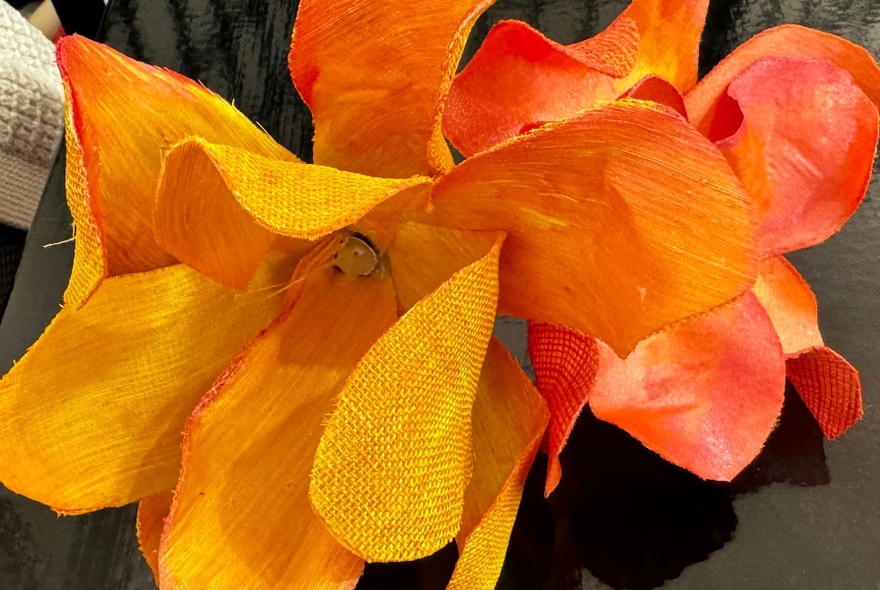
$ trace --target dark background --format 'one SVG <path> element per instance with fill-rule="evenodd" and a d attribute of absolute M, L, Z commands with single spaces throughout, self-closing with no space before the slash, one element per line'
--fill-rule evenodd
<path fill-rule="evenodd" d="M 539 458 L 528 483 L 499 589 L 648 589 L 658 587 L 681 590 L 857 590 L 880 590 L 880 368 L 878 362 L 880 324 L 880 190 L 873 181 L 864 206 L 840 233 L 821 246 L 791 256 L 813 287 L 820 301 L 820 323 L 827 342 L 862 370 L 866 418 L 838 442 L 824 444 L 818 429 L 796 395 L 788 395 L 781 424 L 758 459 L 732 484 L 707 483 L 660 460 L 616 428 L 582 415 L 563 457 L 565 474 L 560 487 L 548 503 L 540 497 L 545 461 Z M 97 37 L 143 61 L 167 66 L 198 79 L 227 98 L 294 152 L 309 159 L 310 117 L 289 80 L 285 62 L 295 10 L 293 0 L 113 0 Z M 76 517 L 57 518 L 49 509 L 0 489 L 0 590 L 152 590 L 156 586 L 136 547 L 133 506 Z M 57 310 L 72 260 L 72 243 L 43 247 L 71 237 L 71 219 L 63 202 L 63 149 L 51 176 L 27 244 L 0 333 L 0 373 L 33 342 Z M 841 35 L 880 55 L 880 4 L 875 0 L 713 0 L 702 46 L 702 73 L 754 33 L 784 22 L 800 23 Z M 624 8 L 627 0 L 500 0 L 477 24 L 469 52 L 493 23 L 506 18 L 524 19 L 561 43 L 576 42 L 601 30 Z M 449 547 L 422 563 L 369 566 L 359 588 L 443 588 L 454 564 L 455 548 Z M 0 234 L 0 310 L 9 273 L 23 234 Z M 506 332 L 522 332 L 514 324 Z"/>

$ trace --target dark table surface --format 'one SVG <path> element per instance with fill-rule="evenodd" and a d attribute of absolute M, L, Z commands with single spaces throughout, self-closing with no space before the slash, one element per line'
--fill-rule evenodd
<path fill-rule="evenodd" d="M 539 459 L 529 479 L 499 589 L 635 589 L 722 590 L 732 589 L 880 590 L 880 407 L 880 189 L 874 181 L 864 206 L 841 232 L 826 243 L 791 257 L 817 293 L 825 340 L 861 370 L 865 395 L 866 418 L 841 440 L 824 444 L 817 426 L 796 396 L 789 395 L 780 425 L 757 461 L 732 484 L 706 483 L 664 462 L 617 429 L 583 415 L 563 456 L 565 477 L 549 503 L 540 497 L 545 461 Z M 113 0 L 98 38 L 143 61 L 167 66 L 199 80 L 229 99 L 296 154 L 309 158 L 310 117 L 289 80 L 285 62 L 296 5 L 293 0 Z M 0 590 L 146 590 L 156 588 L 136 546 L 133 506 L 76 517 L 57 518 L 49 509 L 0 489 Z M 58 309 L 72 259 L 72 243 L 43 247 L 71 237 L 71 220 L 63 199 L 63 149 L 56 163 L 27 245 L 0 332 L 0 371 L 5 371 L 33 342 Z M 875 0 L 713 0 L 702 48 L 702 73 L 757 31 L 786 22 L 800 23 L 845 36 L 880 56 L 880 3 Z M 626 6 L 626 0 L 500 0 L 477 24 L 469 52 L 493 23 L 509 17 L 529 21 L 554 39 L 568 43 L 590 36 L 608 24 Z M 369 566 L 359 588 L 443 588 L 454 564 L 455 548 L 449 547 L 419 564 Z"/>

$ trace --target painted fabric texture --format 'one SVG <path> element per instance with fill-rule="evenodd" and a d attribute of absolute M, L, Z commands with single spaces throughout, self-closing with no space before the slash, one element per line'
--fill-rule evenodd
<path fill-rule="evenodd" d="M 450 589 L 495 587 L 527 474 L 543 440 L 551 457 L 548 492 L 560 475 L 555 458 L 584 403 L 668 459 L 706 478 L 729 479 L 754 457 L 776 421 L 787 372 L 829 436 L 840 435 L 862 413 L 856 372 L 820 340 L 812 292 L 781 254 L 822 240 L 841 226 L 863 197 L 877 141 L 877 67 L 867 54 L 837 38 L 797 28 L 776 29 L 758 37 L 697 84 L 696 53 L 707 3 L 637 0 L 606 32 L 573 47 L 555 44 L 521 23 L 500 23 L 466 69 L 456 74 L 468 31 L 492 1 L 302 0 L 288 57 L 293 82 L 315 118 L 314 163 L 301 162 L 219 96 L 175 73 L 138 62 L 77 36 L 60 42 L 57 56 L 66 92 L 67 192 L 77 231 L 74 267 L 63 308 L 44 334 L 0 382 L 0 482 L 67 515 L 139 501 L 138 540 L 161 588 L 353 588 L 367 563 L 424 558 L 455 539 L 460 552 Z M 538 379 L 534 385 L 490 333 L 498 314 L 526 318 Z M 454 165 L 447 139 L 467 157 Z M 816 146 L 797 132 L 811 124 Z"/>
<path fill-rule="evenodd" d="M 699 41 L 709 1 L 656 2 L 636 1 L 600 35 L 573 46 L 559 46 L 522 22 L 500 22 L 453 85 L 445 128 L 452 143 L 468 154 L 602 102 L 632 97 L 657 102 L 678 113 L 717 147 L 741 181 L 753 215 L 760 261 L 757 279 L 750 292 L 704 316 L 670 326 L 642 341 L 631 355 L 622 361 L 598 338 L 563 326 L 531 323 L 528 345 L 540 388 L 552 413 L 545 446 L 550 457 L 545 494 L 551 493 L 562 475 L 558 457 L 579 413 L 587 403 L 595 416 L 621 427 L 664 458 L 706 479 L 731 480 L 755 458 L 775 425 L 782 406 L 786 377 L 791 381 L 829 440 L 841 435 L 863 415 L 858 371 L 824 343 L 818 329 L 816 300 L 808 285 L 783 254 L 820 243 L 838 230 L 855 211 L 866 193 L 877 146 L 880 69 L 866 50 L 836 36 L 791 24 L 764 31 L 738 48 L 698 83 L 696 76 Z M 601 60 L 596 49 L 612 43 L 618 51 L 614 60 Z M 521 77 L 531 81 L 515 96 L 498 88 L 511 88 Z M 489 94 L 502 97 L 491 109 L 482 108 Z"/>

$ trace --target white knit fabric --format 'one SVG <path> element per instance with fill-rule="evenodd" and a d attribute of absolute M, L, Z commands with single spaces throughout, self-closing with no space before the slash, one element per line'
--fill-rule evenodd
<path fill-rule="evenodd" d="M 20 228 L 29 228 L 45 184 L 63 129 L 63 88 L 55 61 L 53 44 L 7 3 L 0 1 L 0 222 Z"/>

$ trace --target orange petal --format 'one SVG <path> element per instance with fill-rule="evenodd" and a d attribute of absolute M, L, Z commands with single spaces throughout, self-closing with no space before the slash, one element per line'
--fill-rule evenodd
<path fill-rule="evenodd" d="M 369 2 L 358 0 L 302 0 L 299 5 L 290 54 L 290 67 L 295 85 L 312 112 L 315 122 L 314 158 L 316 163 L 365 174 L 384 177 L 407 177 L 418 174 L 427 175 L 447 170 L 452 164 L 451 156 L 440 131 L 440 113 L 470 30 L 476 19 L 495 0 L 451 0 L 444 2 L 429 0 L 384 0 Z"/>
<path fill-rule="evenodd" d="M 281 306 L 280 287 L 287 283 L 293 269 L 289 260 L 277 258 L 260 270 L 247 294 L 235 294 L 182 265 L 107 279 L 81 309 L 64 308 L 32 347 L 0 382 L 0 479 L 8 488 L 67 514 L 123 504 L 172 488 L 178 475 L 180 434 L 184 421 L 212 381 L 239 349 L 270 322 Z"/>
<path fill-rule="evenodd" d="M 227 370 L 188 421 L 182 450 L 185 461 L 161 544 L 160 557 L 161 587 L 173 590 L 188 588 L 266 588 L 329 589 L 352 588 L 362 572 L 363 560 L 343 549 L 313 512 L 308 499 L 309 474 L 327 415 L 333 409 L 333 399 L 365 351 L 397 318 L 391 281 L 349 276 L 333 269 L 321 268 L 306 274 L 297 304 L 246 349 Z"/>
<path fill-rule="evenodd" d="M 635 23 L 628 19 L 618 19 L 608 30 L 593 39 L 567 47 L 551 41 L 525 23 L 517 21 L 503 21 L 494 26 L 473 58 L 454 80 L 443 117 L 444 132 L 459 151 L 468 157 L 543 123 L 568 117 L 580 110 L 594 106 L 598 101 L 614 99 L 617 95 L 612 76 L 622 76 L 629 72 L 637 51 L 638 35 Z"/>
<path fill-rule="evenodd" d="M 685 98 L 692 122 L 704 133 L 709 132 L 718 102 L 724 96 L 730 82 L 756 61 L 769 57 L 788 57 L 798 59 L 824 59 L 849 72 L 857 84 L 875 105 L 880 105 L 880 69 L 868 51 L 840 37 L 797 25 L 783 25 L 765 31 L 741 45 L 711 71 Z"/>
<path fill-rule="evenodd" d="M 629 18 L 637 24 L 639 35 L 638 56 L 635 64 L 628 76 L 618 81 L 617 86 L 620 91 L 624 91 L 646 76 L 657 76 L 667 80 L 682 93 L 688 92 L 697 82 L 699 50 L 699 45 L 709 5 L 709 0 L 633 0 L 632 4 L 621 14 L 620 18 Z"/>
<path fill-rule="evenodd" d="M 671 83 L 664 79 L 656 76 L 646 76 L 624 93 L 620 98 L 629 98 L 650 101 L 664 105 L 676 111 L 686 119 L 688 118 L 687 112 L 683 97 L 677 89 Z"/>
<path fill-rule="evenodd" d="M 600 345 L 600 367 L 589 403 L 595 415 L 622 428 L 663 457 L 705 479 L 730 481 L 757 456 L 778 418 L 782 405 L 785 386 L 785 365 L 781 347 L 766 313 L 753 295 L 748 294 L 708 315 L 675 326 L 646 340 L 624 361 L 606 347 Z"/>
<path fill-rule="evenodd" d="M 464 492 L 471 474 L 471 413 L 480 372 L 494 322 L 498 290 L 497 276 L 500 239 L 483 258 L 459 271 L 411 309 L 377 341 L 356 368 L 343 389 L 321 439 L 311 477 L 310 496 L 315 509 L 341 544 L 370 561 L 396 561 L 416 559 L 437 551 L 454 536 L 460 525 Z"/>
<path fill-rule="evenodd" d="M 80 305 L 103 277 L 154 269 L 171 264 L 174 259 L 155 243 L 153 231 L 153 205 L 163 151 L 184 139 L 194 136 L 247 149 L 263 155 L 291 160 L 295 158 L 220 97 L 198 84 L 170 71 L 136 62 L 107 47 L 77 36 L 64 38 L 58 45 L 57 59 L 67 91 L 68 171 L 74 173 L 67 179 L 68 199 L 77 227 L 77 252 L 73 278 L 66 297 L 68 304 Z"/>
<path fill-rule="evenodd" d="M 200 140 L 188 140 L 177 147 L 166 157 L 158 192 L 156 229 L 160 244 L 184 262 L 221 283 L 234 288 L 244 288 L 272 243 L 275 234 L 309 240 L 321 237 L 356 222 L 374 207 L 403 190 L 430 181 L 422 176 L 400 181 L 375 178 L 319 166 L 264 157 L 242 149 L 210 144 Z"/>
<path fill-rule="evenodd" d="M 764 252 L 770 256 L 820 243 L 839 229 L 857 208 L 865 194 L 872 169 L 880 122 L 876 108 L 846 71 L 825 60 L 799 60 L 788 58 L 766 58 L 756 62 L 733 79 L 718 106 L 709 136 L 720 148 L 742 181 L 754 205 L 759 225 L 759 241 Z"/>
<path fill-rule="evenodd" d="M 158 586 L 159 580 L 159 573 L 158 554 L 165 518 L 169 512 L 173 498 L 171 490 L 143 498 L 138 504 L 137 517 L 137 534 L 140 550 L 152 572 Z"/>
<path fill-rule="evenodd" d="M 474 472 L 465 494 L 465 502 L 461 528 L 457 537 L 460 555 L 447 590 L 467 590 L 490 589 L 495 587 L 506 554 L 509 538 L 518 509 L 524 483 L 541 442 L 548 418 L 546 404 L 515 360 L 494 338 L 489 344 L 473 409 Z"/>
<path fill-rule="evenodd" d="M 822 346 L 823 342 L 818 325 L 816 299 L 808 284 L 791 264 L 784 258 L 780 256 L 762 261 L 753 291 L 770 318 L 778 335 L 785 354 L 789 358 L 808 348 Z"/>
<path fill-rule="evenodd" d="M 428 294 L 440 287 L 454 273 L 484 256 L 504 235 L 500 232 L 474 232 L 424 224 L 409 221 L 400 225 L 388 254 L 401 314 L 407 311 Z"/>
<path fill-rule="evenodd" d="M 537 389 L 546 400 L 550 413 L 547 437 L 548 469 L 544 496 L 549 496 L 559 484 L 562 472 L 559 456 L 593 388 L 599 366 L 599 344 L 596 340 L 558 326 L 542 323 L 530 323 L 528 330 L 528 349 L 535 373 Z"/>
<path fill-rule="evenodd" d="M 788 377 L 816 419 L 824 434 L 829 439 L 834 439 L 845 432 L 863 416 L 861 386 L 857 370 L 835 351 L 823 346 L 817 346 L 803 352 L 795 358 L 789 359 L 786 364 Z"/>
<path fill-rule="evenodd" d="M 434 223 L 471 230 L 503 230 L 510 235 L 501 260 L 501 314 L 561 325 L 601 339 L 624 356 L 639 340 L 675 321 L 724 303 L 745 289 L 754 273 L 751 228 L 742 188 L 718 150 L 676 114 L 659 105 L 637 101 L 621 101 L 513 139 L 463 162 L 433 187 Z"/>

